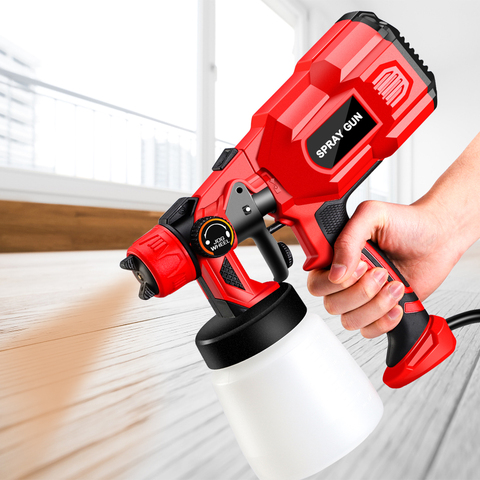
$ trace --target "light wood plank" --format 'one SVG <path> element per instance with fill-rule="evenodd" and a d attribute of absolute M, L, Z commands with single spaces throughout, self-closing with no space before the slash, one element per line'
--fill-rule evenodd
<path fill-rule="evenodd" d="M 251 480 L 255 478 L 241 453 L 210 385 L 209 373 L 194 344 L 195 333 L 213 313 L 195 282 L 167 298 L 143 302 L 136 297 L 137 285 L 132 276 L 117 267 L 124 254 L 120 251 L 0 254 L 0 366 L 0 479 L 136 479 L 195 480 L 214 479 Z M 320 299 L 309 296 L 306 287 L 306 273 L 301 270 L 304 256 L 299 247 L 291 247 L 296 260 L 289 279 L 311 310 L 319 313 L 369 375 L 385 403 L 385 414 L 378 428 L 357 450 L 313 478 L 320 479 L 376 479 L 471 478 L 479 470 L 480 459 L 471 453 L 478 448 L 478 416 L 473 415 L 480 388 L 478 360 L 480 334 L 476 325 L 457 330 L 458 350 L 438 368 L 410 386 L 395 392 L 382 384 L 387 339 L 364 340 L 358 333 L 344 331 L 338 318 L 327 315 Z M 480 262 L 480 248 L 476 245 L 426 303 L 429 312 L 446 316 L 480 306 L 480 287 L 473 264 Z M 245 246 L 238 254 L 253 279 L 270 280 L 270 273 L 254 249 Z"/>
<path fill-rule="evenodd" d="M 430 480 L 471 479 L 479 478 L 480 437 L 480 415 L 479 411 L 480 399 L 480 368 L 478 368 L 480 356 L 480 351 L 477 351 L 475 362 L 468 373 L 470 377 L 459 397 L 458 407 L 451 414 L 445 434 L 442 438 L 435 456 L 431 459 L 431 464 L 426 478 Z M 474 335 L 479 336 L 478 330 Z"/>

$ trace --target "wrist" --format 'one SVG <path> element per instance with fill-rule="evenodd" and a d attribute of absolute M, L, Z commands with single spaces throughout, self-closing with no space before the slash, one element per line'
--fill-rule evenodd
<path fill-rule="evenodd" d="M 436 237 L 438 248 L 445 250 L 452 259 L 455 264 L 465 252 L 480 236 L 480 232 L 478 226 L 478 221 L 472 217 L 474 208 L 466 202 L 460 202 L 458 197 L 454 200 L 447 195 L 443 195 L 441 189 L 434 188 L 414 204 L 420 208 L 428 224 L 432 225 Z"/>

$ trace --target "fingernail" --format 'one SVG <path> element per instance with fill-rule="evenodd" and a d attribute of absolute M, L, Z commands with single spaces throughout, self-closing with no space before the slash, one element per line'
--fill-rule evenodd
<path fill-rule="evenodd" d="M 365 273 L 368 268 L 368 266 L 366 262 L 362 261 L 360 261 L 358 266 L 353 275 L 358 278 L 359 278 Z"/>
<path fill-rule="evenodd" d="M 399 317 L 402 310 L 396 306 L 392 310 L 387 313 L 388 318 L 391 320 L 395 320 Z"/>
<path fill-rule="evenodd" d="M 396 299 L 401 297 L 403 293 L 404 288 L 402 284 L 398 283 L 393 283 L 388 286 L 389 293 L 392 297 Z"/>
<path fill-rule="evenodd" d="M 376 270 L 373 274 L 373 276 L 375 280 L 379 285 L 383 285 L 385 282 L 387 278 L 388 274 L 386 270 L 384 269 L 378 269 L 380 270 Z"/>
<path fill-rule="evenodd" d="M 334 283 L 340 281 L 340 280 L 345 274 L 347 270 L 347 267 L 343 265 L 337 264 L 332 264 L 329 275 L 329 280 Z"/>

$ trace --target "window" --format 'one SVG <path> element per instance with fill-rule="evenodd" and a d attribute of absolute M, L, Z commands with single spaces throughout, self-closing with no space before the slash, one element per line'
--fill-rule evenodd
<path fill-rule="evenodd" d="M 197 0 L 185 0 L 181 2 L 140 0 L 133 6 L 128 2 L 86 0 L 80 4 L 71 5 L 60 0 L 20 0 L 6 5 L 0 19 L 0 30 L 5 40 L 0 47 L 7 54 L 0 66 L 12 74 L 7 77 L 0 75 L 0 112 L 4 117 L 0 130 L 5 139 L 0 149 L 0 187 L 2 198 L 71 203 L 128 208 L 166 208 L 170 203 L 170 193 L 193 192 L 201 177 L 197 149 Z M 216 60 L 218 75 L 216 86 L 216 138 L 231 144 L 238 143 L 248 131 L 252 115 L 293 72 L 294 29 L 261 0 L 247 0 L 240 2 L 216 0 Z M 30 173 L 15 172 L 11 167 L 28 169 Z M 16 144 L 19 140 L 25 148 L 20 151 Z M 226 146 L 217 140 L 217 149 Z M 143 188 L 142 194 L 130 187 Z M 44 176 L 34 176 L 32 170 Z M 25 124 L 21 131 L 19 121 Z"/>
<path fill-rule="evenodd" d="M 232 2 L 218 1 L 216 7 L 216 61 L 217 71 L 216 94 L 216 138 L 237 144 L 249 130 L 252 116 L 292 74 L 295 64 L 293 53 L 294 47 L 294 30 L 261 0 L 245 0 L 241 2 Z"/>

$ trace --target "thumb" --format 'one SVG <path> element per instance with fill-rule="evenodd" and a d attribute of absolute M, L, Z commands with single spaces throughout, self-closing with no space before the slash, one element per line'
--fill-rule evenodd
<path fill-rule="evenodd" d="M 385 204 L 377 201 L 367 201 L 360 204 L 339 235 L 334 245 L 334 254 L 332 264 L 328 278 L 332 283 L 339 284 L 347 280 L 355 271 L 359 263 L 362 249 L 363 249 L 367 240 L 377 237 L 376 232 L 385 226 Z"/>

